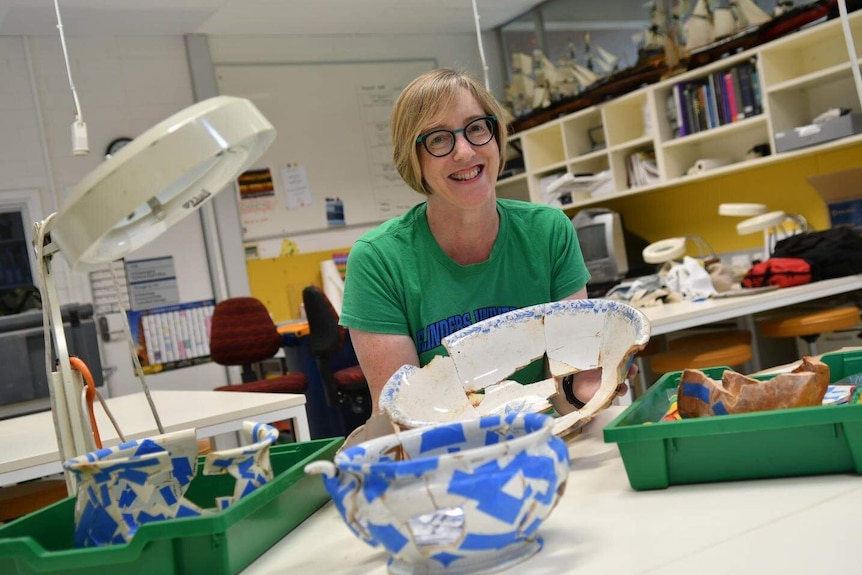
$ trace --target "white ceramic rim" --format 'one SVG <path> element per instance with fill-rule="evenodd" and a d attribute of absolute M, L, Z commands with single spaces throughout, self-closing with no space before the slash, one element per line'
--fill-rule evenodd
<path fill-rule="evenodd" d="M 373 439 L 338 453 L 333 461 L 339 472 L 384 475 L 389 478 L 397 475 L 387 471 L 394 466 L 405 465 L 414 465 L 424 460 L 433 458 L 438 460 L 438 464 L 434 471 L 455 467 L 458 460 L 464 460 L 466 452 L 473 458 L 480 457 L 484 460 L 489 461 L 496 459 L 508 451 L 520 450 L 538 439 L 545 443 L 552 435 L 554 419 L 545 415 L 533 413 L 514 413 L 509 415 L 487 416 L 476 419 L 444 423 L 412 429 Z M 355 453 L 359 449 L 364 450 L 366 456 L 370 453 L 382 453 L 386 447 L 398 447 L 402 445 L 402 439 L 427 433 L 431 430 L 455 425 L 468 426 L 474 429 L 485 430 L 497 429 L 505 425 L 513 425 L 517 419 L 523 420 L 529 418 L 541 418 L 541 427 L 509 440 L 503 440 L 494 444 L 465 449 L 447 454 L 428 456 L 398 461 L 393 460 L 383 461 L 367 461 L 358 456 L 350 457 L 351 452 Z M 499 418 L 499 425 L 483 427 L 481 423 L 493 418 Z"/>
<path fill-rule="evenodd" d="M 517 317 L 531 317 L 537 314 L 546 315 L 556 313 L 579 312 L 597 309 L 606 313 L 613 311 L 626 315 L 632 319 L 637 337 L 626 357 L 629 364 L 635 352 L 646 346 L 651 334 L 651 325 L 645 314 L 640 310 L 624 302 L 600 298 L 564 300 L 520 308 L 483 320 L 447 336 L 444 340 L 444 346 L 463 337 L 468 337 L 476 331 L 485 331 L 490 322 L 504 320 L 506 316 L 513 315 Z M 413 429 L 446 424 L 438 421 L 425 421 L 412 418 L 399 407 L 395 400 L 395 391 L 403 385 L 403 380 L 421 368 L 411 365 L 405 365 L 398 369 L 389 379 L 381 392 L 380 407 L 389 417 L 392 422 L 407 429 Z"/>

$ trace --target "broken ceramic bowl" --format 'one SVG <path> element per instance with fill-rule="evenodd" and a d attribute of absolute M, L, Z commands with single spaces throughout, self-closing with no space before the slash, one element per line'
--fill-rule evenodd
<path fill-rule="evenodd" d="M 570 468 L 566 443 L 552 435 L 553 419 L 540 414 L 514 413 L 444 424 L 382 436 L 338 452 L 333 461 L 315 461 L 304 468 L 307 474 L 322 474 L 324 483 L 346 524 L 356 536 L 372 546 L 382 545 L 390 555 L 388 571 L 393 575 L 488 573 L 500 570 L 529 558 L 543 546 L 537 529 L 550 514 L 564 490 Z"/>
<path fill-rule="evenodd" d="M 97 450 L 66 461 L 64 465 L 74 479 L 77 486 L 74 542 L 77 547 L 91 547 L 130 543 L 141 524 L 177 518 L 193 517 L 225 509 L 272 479 L 273 474 L 270 462 L 270 447 L 278 439 L 278 431 L 269 424 L 245 421 L 242 430 L 244 446 L 208 453 L 204 464 L 203 475 L 231 475 L 235 480 L 232 496 L 216 497 L 216 509 L 202 509 L 184 496 L 196 474 L 198 461 L 198 444 L 194 428 L 144 439 L 128 441 L 115 446 Z"/>
<path fill-rule="evenodd" d="M 769 379 L 755 379 L 728 369 L 724 371 L 720 380 L 714 380 L 700 370 L 687 369 L 682 372 L 678 389 L 678 411 L 682 418 L 688 418 L 756 412 L 801 407 L 821 406 L 830 381 L 829 366 L 815 357 L 805 356 L 797 367 L 790 372 L 778 374 Z"/>
<path fill-rule="evenodd" d="M 598 391 L 584 406 L 556 418 L 553 432 L 561 436 L 582 426 L 616 397 L 617 388 L 625 379 L 636 352 L 644 348 L 649 341 L 650 325 L 645 315 L 638 309 L 619 301 L 600 299 L 586 299 L 555 302 L 518 309 L 479 322 L 447 336 L 442 342 L 449 355 L 439 356 L 423 367 L 403 366 L 386 383 L 380 397 L 380 405 L 394 424 L 402 430 L 502 413 L 549 411 L 553 396 L 562 396 L 561 383 L 565 377 L 586 370 L 600 370 L 601 383 Z M 543 359 L 551 377 L 525 385 L 507 379 L 515 372 L 534 361 Z"/>

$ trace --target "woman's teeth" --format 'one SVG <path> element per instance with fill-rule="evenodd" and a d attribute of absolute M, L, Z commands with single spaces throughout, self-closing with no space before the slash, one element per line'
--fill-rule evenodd
<path fill-rule="evenodd" d="M 463 172 L 451 175 L 452 179 L 460 180 L 464 181 L 472 179 L 478 176 L 481 171 L 481 167 L 477 167 L 472 170 L 468 172 Z"/>

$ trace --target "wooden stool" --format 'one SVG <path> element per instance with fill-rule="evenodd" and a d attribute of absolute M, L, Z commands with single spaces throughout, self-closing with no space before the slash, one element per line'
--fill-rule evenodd
<path fill-rule="evenodd" d="M 760 333 L 764 336 L 774 338 L 799 337 L 808 343 L 809 355 L 818 355 L 816 341 L 822 333 L 853 328 L 860 323 L 860 309 L 855 306 L 844 306 L 831 309 L 814 311 L 797 315 L 765 320 L 759 322 Z"/>
<path fill-rule="evenodd" d="M 752 334 L 747 331 L 725 331 L 712 333 L 702 333 L 675 339 L 668 342 L 668 351 L 658 353 L 652 356 L 650 363 L 651 370 L 661 374 L 688 369 L 699 369 L 718 366 L 739 366 L 751 360 L 753 356 L 753 349 L 751 344 Z"/>

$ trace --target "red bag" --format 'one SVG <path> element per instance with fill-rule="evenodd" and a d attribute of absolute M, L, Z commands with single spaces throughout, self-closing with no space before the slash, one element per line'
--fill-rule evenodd
<path fill-rule="evenodd" d="M 769 286 L 788 287 L 812 282 L 811 265 L 805 260 L 800 258 L 792 258 L 772 257 L 765 261 L 756 264 L 747 272 L 742 281 L 742 286 L 748 288 Z"/>

